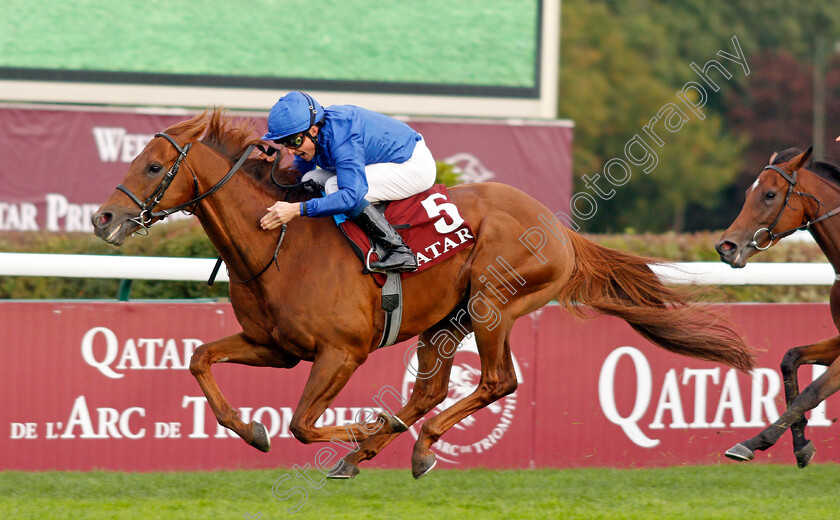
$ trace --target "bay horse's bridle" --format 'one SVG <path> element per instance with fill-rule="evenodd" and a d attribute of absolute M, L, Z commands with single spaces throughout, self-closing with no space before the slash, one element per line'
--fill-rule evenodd
<path fill-rule="evenodd" d="M 753 240 L 746 246 L 751 246 L 760 251 L 768 250 L 775 240 L 788 236 L 797 231 L 810 229 L 811 226 L 817 223 L 840 213 L 840 206 L 823 215 L 798 226 L 779 233 L 773 233 L 772 231 L 780 220 L 785 210 L 789 205 L 789 201 L 791 194 L 795 193 L 803 197 L 811 197 L 820 207 L 825 206 L 813 195 L 793 190 L 797 183 L 798 170 L 793 171 L 791 176 L 782 169 L 774 165 L 767 165 L 762 170 L 773 170 L 780 174 L 788 183 L 788 189 L 785 196 L 784 204 L 777 215 L 772 224 L 768 227 L 759 228 L 753 235 Z M 769 239 L 767 247 L 759 247 L 757 240 L 758 234 L 762 232 L 767 232 Z"/>
<path fill-rule="evenodd" d="M 136 217 L 127 219 L 139 225 L 143 232 L 137 232 L 142 235 L 147 235 L 149 226 L 154 219 L 158 218 L 162 219 L 172 214 L 185 209 L 191 206 L 196 207 L 199 202 L 217 191 L 232 178 L 252 152 L 256 145 L 250 145 L 222 179 L 203 194 L 199 194 L 198 180 L 192 169 L 187 166 L 193 177 L 195 197 L 189 201 L 171 208 L 155 212 L 154 208 L 158 205 L 178 172 L 182 163 L 185 159 L 193 143 L 189 143 L 182 148 L 170 135 L 164 133 L 157 133 L 154 137 L 162 137 L 169 141 L 178 152 L 179 156 L 154 191 L 143 201 L 121 183 L 115 188 L 127 195 L 141 210 L 140 214 Z"/>

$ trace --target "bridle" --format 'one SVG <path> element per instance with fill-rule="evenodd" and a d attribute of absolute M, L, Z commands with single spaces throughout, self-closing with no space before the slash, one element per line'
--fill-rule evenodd
<path fill-rule="evenodd" d="M 172 166 L 155 189 L 146 199 L 142 200 L 123 184 L 119 184 L 116 189 L 127 195 L 141 210 L 138 216 L 127 219 L 139 225 L 143 232 L 137 231 L 141 235 L 147 235 L 152 221 L 158 218 L 162 219 L 172 214 L 193 206 L 193 212 L 200 201 L 216 192 L 231 179 L 234 174 L 239 170 L 256 146 L 250 145 L 222 179 L 203 194 L 199 194 L 198 179 L 190 167 L 184 163 L 192 174 L 195 197 L 189 201 L 171 208 L 155 212 L 154 208 L 158 205 L 180 169 L 181 163 L 184 162 L 193 143 L 189 143 L 182 148 L 170 135 L 163 133 L 157 133 L 154 137 L 161 137 L 169 141 L 179 154 Z"/>
<path fill-rule="evenodd" d="M 821 207 L 825 206 L 813 195 L 794 190 L 797 183 L 798 169 L 789 174 L 777 166 L 773 165 L 767 165 L 762 170 L 773 170 L 780 174 L 788 183 L 788 189 L 785 196 L 784 204 L 770 226 L 761 228 L 755 231 L 752 241 L 746 245 L 751 246 L 760 251 L 767 250 L 777 240 L 790 235 L 797 231 L 804 230 L 809 230 L 811 226 L 815 224 L 840 213 L 840 206 L 814 219 L 780 233 L 773 233 L 772 231 L 780 220 L 785 210 L 789 205 L 790 196 L 794 193 L 802 197 L 808 197 L 813 199 Z M 769 238 L 768 244 L 765 248 L 758 245 L 757 236 L 762 232 L 766 232 Z"/>
<path fill-rule="evenodd" d="M 240 168 L 251 154 L 256 145 L 249 145 L 240 157 L 223 178 L 203 194 L 199 194 L 198 180 L 193 170 L 184 162 L 193 143 L 189 143 L 182 148 L 169 134 L 159 133 L 154 137 L 163 137 L 178 151 L 179 155 L 167 173 L 149 197 L 143 201 L 121 183 L 116 189 L 127 195 L 142 210 L 137 217 L 127 219 L 139 225 L 143 232 L 137 232 L 141 235 L 148 235 L 148 229 L 154 219 L 158 218 L 162 219 L 174 213 L 193 206 L 192 214 L 200 201 L 216 192 L 229 181 Z M 191 200 L 168 209 L 155 212 L 154 209 L 160 202 L 179 170 L 182 162 L 190 171 L 193 177 L 194 190 L 195 196 Z M 275 264 L 288 226 L 284 223 L 272 259 L 255 276 L 237 283 L 247 283 L 260 277 L 273 264 Z M 221 263 L 221 256 L 217 261 L 207 285 L 212 285 Z M 272 181 L 274 181 L 272 168 Z"/>

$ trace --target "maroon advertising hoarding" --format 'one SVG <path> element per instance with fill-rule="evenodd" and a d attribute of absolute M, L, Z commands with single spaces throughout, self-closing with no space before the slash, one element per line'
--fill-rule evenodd
<path fill-rule="evenodd" d="M 1 302 L 0 307 L 0 340 L 5 358 L 0 366 L 0 469 L 33 470 L 183 470 L 330 466 L 336 461 L 315 457 L 325 444 L 303 445 L 290 434 L 289 424 L 310 368 L 309 362 L 287 370 L 219 364 L 212 369 L 222 391 L 246 422 L 257 419 L 268 427 L 272 451 L 261 454 L 218 425 L 188 367 L 190 355 L 199 344 L 240 330 L 228 303 L 87 303 Z M 759 367 L 750 377 L 720 365 L 674 355 L 651 345 L 622 321 L 607 316 L 579 322 L 558 306 L 549 306 L 518 320 L 511 339 L 519 385 L 517 391 L 457 424 L 433 446 L 440 468 L 639 467 L 730 462 L 721 454 L 732 445 L 756 433 L 785 409 L 778 365 L 786 349 L 836 335 L 826 304 L 739 304 L 723 309 L 751 345 L 760 348 Z M 407 341 L 373 353 L 319 420 L 319 425 L 344 425 L 367 409 L 398 408 L 413 387 L 412 343 Z M 810 413 L 809 434 L 816 446 L 818 461 L 840 461 L 833 397 Z M 456 355 L 447 399 L 438 411 L 471 392 L 477 382 L 479 362 L 474 345 L 467 340 Z M 408 469 L 417 429 L 415 425 L 365 466 Z M 757 454 L 756 462 L 795 463 L 787 433 L 775 448 Z M 800 384 L 810 383 L 824 368 L 809 365 L 800 369 Z M 340 457 L 353 445 L 327 444 Z"/>
<path fill-rule="evenodd" d="M 89 217 L 114 190 L 126 173 L 130 162 L 157 132 L 194 115 L 185 113 L 179 115 L 97 109 L 66 109 L 23 107 L 0 107 L 0 231 L 90 231 Z M 412 119 L 407 122 L 422 134 L 437 160 L 449 162 L 460 171 L 464 182 L 496 181 L 516 186 L 542 202 L 554 212 L 567 211 L 572 189 L 571 152 L 572 128 L 564 122 L 517 122 L 477 120 Z M 265 117 L 255 117 L 258 128 L 265 129 Z"/>

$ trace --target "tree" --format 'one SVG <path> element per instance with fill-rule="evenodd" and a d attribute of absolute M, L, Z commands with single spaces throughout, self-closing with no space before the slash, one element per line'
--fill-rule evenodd
<path fill-rule="evenodd" d="M 610 7 L 611 2 L 589 2 L 570 0 L 564 3 L 559 116 L 575 120 L 574 168 L 577 181 L 577 192 L 585 190 L 583 176 L 603 171 L 604 166 L 612 157 L 623 157 L 626 143 L 643 129 L 666 103 L 679 103 L 676 93 L 685 83 L 671 83 L 661 76 L 669 76 L 666 62 L 673 59 L 675 52 L 662 43 L 669 41 L 666 28 L 641 9 L 627 12 L 623 3 L 620 14 Z M 708 207 L 718 203 L 720 190 L 729 183 L 739 169 L 732 159 L 739 156 L 743 141 L 725 131 L 722 118 L 713 112 L 711 101 L 705 119 L 694 116 L 677 131 L 663 136 L 664 145 L 656 149 L 659 161 L 655 169 L 646 175 L 637 167 L 628 183 L 615 188 L 615 195 L 608 201 L 598 200 L 598 210 L 590 220 L 579 222 L 588 231 L 619 231 L 627 229 L 662 231 L 669 229 L 682 230 L 688 208 L 693 204 Z M 693 74 L 687 62 L 682 62 L 683 67 Z M 714 56 L 715 49 L 701 56 Z M 633 4 L 651 3 L 639 0 Z"/>

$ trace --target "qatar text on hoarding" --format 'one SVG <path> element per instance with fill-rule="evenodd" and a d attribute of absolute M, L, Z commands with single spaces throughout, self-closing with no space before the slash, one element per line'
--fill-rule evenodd
<path fill-rule="evenodd" d="M 749 392 L 751 405 L 748 412 L 744 407 L 741 387 L 736 369 L 727 369 L 723 375 L 721 368 L 683 368 L 681 375 L 672 367 L 663 374 L 654 376 L 646 356 L 642 351 L 631 346 L 623 346 L 613 350 L 604 360 L 599 377 L 598 389 L 600 406 L 606 418 L 621 429 L 632 442 L 641 447 L 652 448 L 660 443 L 653 433 L 644 430 L 679 429 L 762 428 L 780 417 L 775 402 L 781 387 L 779 375 L 774 369 L 758 368 L 752 372 Z M 629 358 L 635 373 L 636 383 L 634 403 L 630 412 L 622 415 L 616 402 L 616 375 L 618 364 L 624 357 Z M 827 419 L 824 402 L 810 412 L 809 426 L 829 426 L 833 423 Z M 812 375 L 814 379 L 825 371 L 825 367 L 814 365 Z M 643 420 L 655 400 L 654 416 L 651 422 Z M 689 395 L 693 385 L 693 398 L 685 399 L 693 404 L 692 408 L 687 407 L 682 395 Z M 708 398 L 719 388 L 719 397 L 714 402 Z M 708 417 L 713 410 L 711 422 Z"/>

